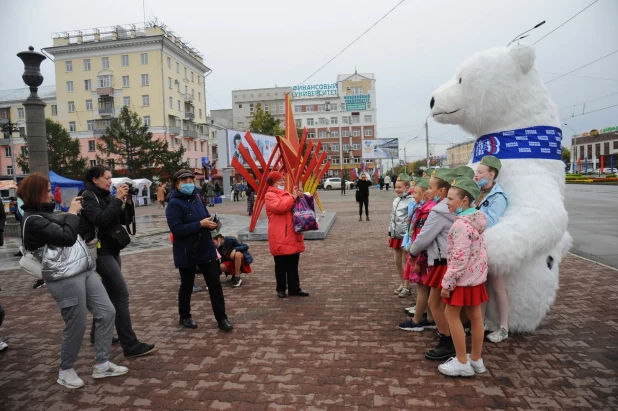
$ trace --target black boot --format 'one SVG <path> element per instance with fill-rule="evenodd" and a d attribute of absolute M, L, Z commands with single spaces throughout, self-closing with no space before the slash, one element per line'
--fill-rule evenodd
<path fill-rule="evenodd" d="M 456 355 L 456 353 L 451 336 L 440 335 L 440 339 L 437 347 L 429 351 L 425 355 L 426 360 L 438 361 L 443 361 L 448 359 Z"/>

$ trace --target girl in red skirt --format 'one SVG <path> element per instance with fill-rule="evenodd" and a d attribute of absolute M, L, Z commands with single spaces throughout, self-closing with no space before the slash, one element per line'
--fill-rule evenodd
<path fill-rule="evenodd" d="M 410 178 L 407 174 L 403 173 L 397 177 L 395 184 L 395 190 L 397 197 L 393 202 L 392 212 L 389 224 L 388 246 L 393 249 L 396 270 L 400 279 L 400 286 L 396 289 L 394 293 L 400 295 L 410 295 L 409 282 L 403 278 L 406 254 L 402 247 L 403 238 L 406 233 L 407 227 L 408 205 L 414 200 L 410 194 Z"/>
<path fill-rule="evenodd" d="M 447 270 L 442 281 L 442 289 L 441 294 L 446 305 L 445 313 L 457 355 L 438 367 L 441 373 L 450 376 L 472 376 L 475 372 L 482 373 L 486 371 L 481 355 L 484 333 L 481 304 L 489 301 L 485 286 L 487 278 L 487 248 L 483 234 L 487 225 L 485 214 L 472 206 L 480 194 L 480 190 L 474 181 L 467 177 L 459 177 L 452 182 L 448 194 L 447 206 L 450 211 L 458 214 L 449 232 L 447 242 Z M 472 346 L 470 356 L 466 354 L 466 337 L 460 316 L 463 306 L 471 323 Z"/>

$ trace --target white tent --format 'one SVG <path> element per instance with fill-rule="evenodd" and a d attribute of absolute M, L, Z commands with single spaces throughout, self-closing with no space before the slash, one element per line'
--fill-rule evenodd
<path fill-rule="evenodd" d="M 132 179 L 125 177 L 120 178 L 112 178 L 112 189 L 114 189 L 121 185 L 126 183 L 131 185 L 139 189 L 139 195 L 133 197 L 134 204 L 138 206 L 147 205 L 151 203 L 150 192 L 151 181 L 147 179 Z M 142 195 L 144 188 L 146 189 L 148 194 L 145 196 Z"/>

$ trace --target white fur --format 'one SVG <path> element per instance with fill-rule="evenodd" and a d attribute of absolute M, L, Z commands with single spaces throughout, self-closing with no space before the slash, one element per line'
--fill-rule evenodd
<path fill-rule="evenodd" d="M 536 159 L 501 160 L 502 168 L 497 180 L 508 197 L 508 208 L 497 224 L 485 232 L 488 249 L 490 274 L 504 276 L 509 300 L 509 330 L 528 332 L 536 329 L 554 302 L 559 284 L 559 264 L 571 246 L 572 240 L 567 231 L 568 217 L 564 204 L 565 166 L 561 161 Z M 434 92 L 432 114 L 439 123 L 456 124 L 477 137 L 496 132 L 543 125 L 561 127 L 556 105 L 552 102 L 534 62 L 535 56 L 534 49 L 526 45 L 515 44 L 511 46 L 490 49 L 471 56 L 456 70 L 454 78 Z M 498 321 L 496 306 L 491 300 L 487 312 L 487 323 L 495 327 Z M 548 268 L 547 260 L 550 255 L 554 260 L 552 269 Z"/>

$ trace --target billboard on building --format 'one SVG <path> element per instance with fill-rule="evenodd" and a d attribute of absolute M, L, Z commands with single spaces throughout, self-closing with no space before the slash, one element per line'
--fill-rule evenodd
<path fill-rule="evenodd" d="M 247 163 L 238 149 L 240 142 L 242 142 L 244 147 L 249 151 L 253 160 L 255 160 L 259 167 L 259 162 L 257 162 L 255 154 L 245 139 L 245 131 L 227 130 L 227 139 L 229 159 L 229 164 L 231 164 L 232 158 L 236 157 L 243 166 L 247 166 Z M 250 133 L 267 163 L 277 143 L 275 137 L 253 133 Z"/>
<path fill-rule="evenodd" d="M 368 139 L 366 140 L 362 140 L 362 159 L 395 159 L 399 157 L 399 139 Z"/>
<path fill-rule="evenodd" d="M 305 98 L 324 97 L 328 96 L 333 97 L 338 95 L 338 83 L 329 83 L 327 84 L 305 85 L 295 86 L 293 87 L 292 96 L 294 99 Z"/>

